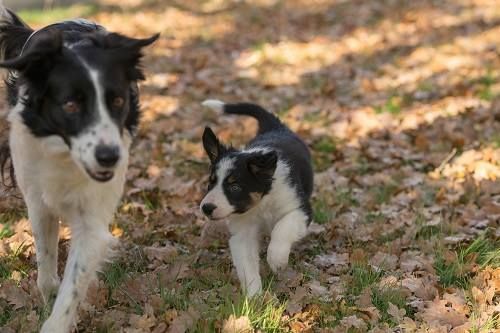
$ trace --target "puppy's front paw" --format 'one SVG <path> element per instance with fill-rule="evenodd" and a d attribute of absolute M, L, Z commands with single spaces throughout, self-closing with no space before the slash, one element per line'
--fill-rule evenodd
<path fill-rule="evenodd" d="M 245 289 L 246 289 L 246 293 L 248 297 L 252 297 L 262 292 L 262 284 L 260 278 L 261 277 L 259 277 L 249 283 L 248 284 Z"/>
<path fill-rule="evenodd" d="M 288 264 L 290 249 L 286 247 L 274 244 L 270 244 L 267 253 L 267 261 L 270 267 L 274 273 L 276 273 L 281 270 L 285 268 Z"/>
<path fill-rule="evenodd" d="M 40 331 L 40 333 L 68 333 L 64 331 L 64 329 L 60 323 L 57 322 L 59 321 L 52 319 L 50 316 L 45 323 L 43 325 Z"/>

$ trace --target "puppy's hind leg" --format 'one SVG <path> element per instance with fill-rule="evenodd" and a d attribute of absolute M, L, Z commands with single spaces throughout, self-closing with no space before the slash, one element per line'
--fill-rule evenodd
<path fill-rule="evenodd" d="M 58 238 L 59 226 L 58 219 L 50 211 L 48 207 L 42 203 L 40 197 L 35 198 L 29 198 L 27 202 L 29 218 L 31 222 L 36 251 L 36 255 L 38 270 L 37 284 L 45 303 L 48 303 L 51 298 L 56 296 L 60 281 L 57 272 Z"/>
<path fill-rule="evenodd" d="M 78 304 L 86 295 L 88 287 L 100 265 L 107 256 L 113 239 L 108 230 L 107 225 L 98 220 L 81 218 L 72 225 L 72 237 L 70 249 L 62 283 L 51 314 L 42 327 L 41 333 L 65 333 L 70 332 L 75 320 Z"/>
<path fill-rule="evenodd" d="M 286 267 L 288 263 L 289 256 L 292 244 L 304 237 L 307 233 L 307 222 L 308 218 L 302 210 L 298 209 L 289 213 L 279 220 L 274 227 L 271 233 L 271 238 L 267 253 L 267 261 L 274 273 Z"/>

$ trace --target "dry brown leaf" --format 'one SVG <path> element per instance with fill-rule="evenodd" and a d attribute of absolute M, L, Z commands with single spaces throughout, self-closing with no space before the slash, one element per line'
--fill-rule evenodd
<path fill-rule="evenodd" d="M 232 314 L 229 318 L 224 321 L 222 329 L 222 333 L 249 333 L 253 332 L 253 329 L 251 325 L 250 319 L 246 316 L 236 317 Z"/>

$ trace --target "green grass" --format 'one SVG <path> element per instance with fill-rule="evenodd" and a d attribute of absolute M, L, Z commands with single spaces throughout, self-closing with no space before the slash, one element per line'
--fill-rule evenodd
<path fill-rule="evenodd" d="M 471 327 L 469 332 L 472 333 L 484 333 L 497 332 L 498 329 L 500 329 L 500 314 L 498 313 L 494 313 L 489 317 L 485 323 L 478 323 L 478 319 L 474 313 L 471 317 L 472 327 Z"/>
<path fill-rule="evenodd" d="M 372 285 L 377 282 L 381 279 L 383 275 L 383 271 L 376 271 L 370 266 L 366 264 L 354 264 L 351 269 L 351 280 L 348 286 L 348 292 L 353 295 L 357 296 L 366 288 Z"/>
<path fill-rule="evenodd" d="M 391 315 L 390 316 L 387 312 L 389 308 L 389 303 L 395 304 L 398 308 L 406 310 L 406 316 L 413 316 L 414 312 L 411 307 L 406 304 L 406 299 L 405 295 L 402 290 L 395 286 L 388 286 L 383 288 L 377 287 L 372 288 L 371 299 L 373 305 L 379 310 L 381 315 L 380 322 L 385 322 L 392 326 L 398 324 Z"/>
<path fill-rule="evenodd" d="M 381 205 L 379 204 L 387 203 L 397 191 L 398 187 L 396 183 L 394 182 L 388 182 L 388 183 L 377 186 L 372 187 L 370 190 L 374 198 L 376 204 Z"/>
<path fill-rule="evenodd" d="M 12 230 L 10 225 L 9 224 L 5 224 L 0 231 L 0 240 L 5 239 L 3 238 L 8 238 L 14 235 L 15 232 Z"/>
<path fill-rule="evenodd" d="M 322 137 L 317 141 L 313 144 L 313 149 L 320 152 L 327 153 L 332 153 L 336 151 L 337 150 L 337 146 L 336 142 L 334 138 L 327 136 L 323 136 L 325 137 Z"/>
<path fill-rule="evenodd" d="M 13 314 L 13 311 L 11 307 L 7 305 L 5 305 L 5 306 L 1 308 L 0 315 L 0 327 L 2 327 L 6 324 L 8 323 L 8 322 L 11 318 Z"/>
<path fill-rule="evenodd" d="M 127 268 L 125 264 L 120 262 L 113 262 L 108 265 L 106 269 L 102 274 L 103 279 L 105 283 L 111 291 L 117 288 L 126 278 L 128 274 Z"/>
<path fill-rule="evenodd" d="M 280 301 L 275 297 L 268 293 L 263 294 L 252 298 L 242 297 L 233 303 L 226 303 L 226 309 L 222 311 L 226 314 L 232 314 L 237 318 L 241 316 L 247 316 L 250 320 L 252 327 L 257 330 L 270 333 L 285 332 L 285 324 L 282 319 L 284 311 L 286 307 L 286 303 Z M 230 311 L 227 307 L 230 306 Z"/>
<path fill-rule="evenodd" d="M 333 216 L 333 213 L 331 208 L 325 200 L 321 198 L 318 199 L 313 201 L 313 205 L 312 203 L 313 209 L 314 221 L 319 224 L 325 224 L 330 222 Z"/>
<path fill-rule="evenodd" d="M 434 225 L 424 225 L 417 231 L 416 235 L 416 239 L 421 239 L 428 240 L 436 236 L 438 236 L 442 234 L 442 229 L 440 226 Z"/>
<path fill-rule="evenodd" d="M 23 243 L 18 246 L 18 248 L 4 256 L 0 256 L 0 279 L 10 279 L 13 272 L 16 271 L 20 273 L 22 278 L 28 276 L 29 272 L 33 269 L 30 262 L 25 258 L 23 254 L 26 249 L 29 246 Z"/>
<path fill-rule="evenodd" d="M 492 86 L 496 83 L 496 79 L 494 75 L 493 74 L 491 69 L 489 69 L 485 75 L 479 79 L 479 81 L 480 87 L 478 91 L 478 97 L 483 100 L 490 101 L 495 97 L 493 92 L 492 90 Z"/>
<path fill-rule="evenodd" d="M 24 20 L 30 24 L 39 25 L 44 25 L 67 19 L 82 17 L 87 17 L 97 12 L 98 8 L 93 5 L 88 5 L 76 4 L 76 5 L 60 7 L 55 7 L 49 10 L 32 9 L 28 10 L 22 10 L 18 12 L 18 15 Z"/>
<path fill-rule="evenodd" d="M 313 163 L 317 171 L 323 171 L 327 169 L 333 164 L 334 154 L 337 150 L 337 143 L 334 137 L 327 136 L 323 136 L 312 144 L 313 158 Z"/>
<path fill-rule="evenodd" d="M 467 290 L 472 274 L 471 267 L 476 264 L 483 268 L 487 266 L 500 267 L 500 256 L 499 241 L 495 242 L 489 239 L 484 234 L 465 247 L 461 247 L 454 253 L 456 257 L 446 260 L 441 252 L 437 254 L 434 266 L 440 282 L 445 287 L 456 286 Z"/>
<path fill-rule="evenodd" d="M 401 111 L 404 100 L 402 97 L 396 96 L 391 96 L 384 104 L 380 106 L 376 106 L 374 109 L 377 114 L 385 113 L 389 113 L 393 115 L 397 115 L 401 113 Z"/>
<path fill-rule="evenodd" d="M 338 188 L 335 192 L 334 197 L 334 201 L 336 206 L 342 207 L 359 206 L 359 202 L 356 199 L 351 189 L 349 188 Z"/>

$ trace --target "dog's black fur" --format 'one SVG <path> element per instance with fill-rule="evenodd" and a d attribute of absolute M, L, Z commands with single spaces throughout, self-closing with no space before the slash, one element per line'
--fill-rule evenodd
<path fill-rule="evenodd" d="M 258 121 L 258 133 L 247 145 L 243 151 L 239 151 L 231 147 L 227 147 L 220 142 L 210 128 L 206 128 L 203 137 L 204 147 L 211 161 L 211 174 L 209 180 L 209 191 L 217 183 L 216 166 L 220 160 L 227 157 L 236 159 L 232 168 L 223 184 L 224 193 L 235 209 L 235 213 L 244 213 L 253 206 L 254 199 L 251 194 L 256 193 L 263 197 L 271 190 L 274 172 L 279 159 L 290 168 L 287 180 L 290 186 L 296 191 L 303 209 L 310 221 L 312 217 L 312 211 L 309 201 L 313 188 L 313 173 L 311 163 L 311 157 L 307 145 L 275 116 L 258 105 L 250 103 L 238 103 L 234 104 L 224 104 L 223 109 L 225 113 L 230 114 L 251 116 Z M 251 151 L 260 148 L 266 148 L 267 152 Z"/>

